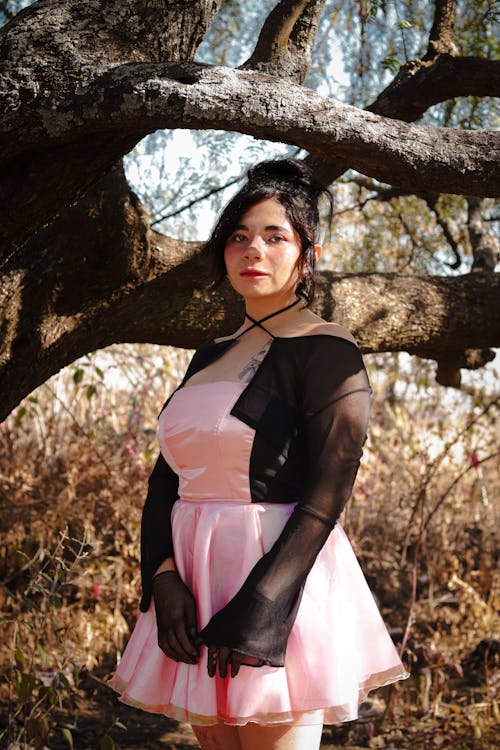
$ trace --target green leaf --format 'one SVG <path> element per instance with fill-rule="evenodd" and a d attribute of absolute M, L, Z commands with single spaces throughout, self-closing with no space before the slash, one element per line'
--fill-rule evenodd
<path fill-rule="evenodd" d="M 24 655 L 22 651 L 18 648 L 16 648 L 14 653 L 14 657 L 16 662 L 19 666 L 24 666 L 26 662 L 25 656 Z"/>
<path fill-rule="evenodd" d="M 74 746 L 73 738 L 72 734 L 70 730 L 64 727 L 63 727 L 61 728 L 60 729 L 61 733 L 67 742 L 71 750 Z"/>
<path fill-rule="evenodd" d="M 22 673 L 20 682 L 17 686 L 17 690 L 18 696 L 20 702 L 27 702 L 31 696 L 36 683 L 36 677 L 32 674 L 26 673 Z"/>
<path fill-rule="evenodd" d="M 61 671 L 58 672 L 58 677 L 61 684 L 68 689 L 72 688 L 71 687 L 70 683 L 65 673 Z"/>
<path fill-rule="evenodd" d="M 42 750 L 45 746 L 45 739 L 47 738 L 49 731 L 49 727 L 48 720 L 44 717 L 40 717 L 36 718 L 31 718 L 26 721 L 26 732 L 29 738 L 34 741 L 33 747 L 37 750 Z"/>
<path fill-rule="evenodd" d="M 83 369 L 79 368 L 74 372 L 73 377 L 73 379 L 76 385 L 82 381 L 84 373 Z"/>
<path fill-rule="evenodd" d="M 26 413 L 26 408 L 27 407 L 23 406 L 17 410 L 16 415 L 16 420 L 15 418 L 16 427 L 17 425 L 18 427 Z"/>
<path fill-rule="evenodd" d="M 102 370 L 97 366 L 95 366 L 95 371 L 100 378 L 103 379 L 104 379 L 104 374 Z"/>
<path fill-rule="evenodd" d="M 400 61 L 394 57 L 388 56 L 381 61 L 381 65 L 383 68 L 388 70 L 394 74 L 398 71 L 401 65 Z"/>
<path fill-rule="evenodd" d="M 37 643 L 36 649 L 41 658 L 42 662 L 44 665 L 48 663 L 50 659 L 49 655 L 47 653 L 44 649 L 41 643 Z"/>
<path fill-rule="evenodd" d="M 410 28 L 414 25 L 409 21 L 405 20 L 399 20 L 397 24 L 399 28 L 403 29 L 404 28 Z"/>
<path fill-rule="evenodd" d="M 95 386 L 93 385 L 88 385 L 86 389 L 86 398 L 90 400 L 92 396 L 93 395 L 97 393 L 97 390 Z"/>
<path fill-rule="evenodd" d="M 114 740 L 107 734 L 102 737 L 100 741 L 99 750 L 115 750 L 116 746 Z"/>

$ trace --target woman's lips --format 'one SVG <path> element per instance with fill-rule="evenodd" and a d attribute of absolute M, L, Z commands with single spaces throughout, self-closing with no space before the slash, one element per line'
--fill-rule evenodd
<path fill-rule="evenodd" d="M 243 271 L 239 273 L 241 276 L 258 277 L 262 277 L 268 275 L 264 273 L 256 271 Z"/>

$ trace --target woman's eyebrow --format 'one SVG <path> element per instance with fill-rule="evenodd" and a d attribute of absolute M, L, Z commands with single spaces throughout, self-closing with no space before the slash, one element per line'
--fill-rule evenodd
<path fill-rule="evenodd" d="M 290 231 L 285 227 L 284 227 L 277 225 L 269 225 L 265 227 L 265 230 L 274 231 L 281 231 L 285 232 Z M 241 224 L 235 227 L 233 231 L 234 231 L 240 230 L 249 231 L 249 230 L 248 226 Z"/>

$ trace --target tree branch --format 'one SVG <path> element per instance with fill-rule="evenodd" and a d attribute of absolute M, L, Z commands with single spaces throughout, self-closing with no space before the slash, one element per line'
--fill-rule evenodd
<path fill-rule="evenodd" d="M 500 143 L 496 133 L 407 125 L 395 120 L 383 118 L 342 103 L 324 98 L 312 91 L 285 81 L 277 89 L 276 78 L 252 71 L 238 71 L 193 63 L 137 64 L 116 67 L 92 85 L 87 92 L 70 98 L 55 110 L 34 103 L 21 117 L 18 111 L 5 116 L 1 122 L 0 153 L 3 169 L 0 185 L 0 202 L 10 209 L 0 227 L 0 244 L 7 248 L 13 237 L 27 237 L 83 191 L 146 134 L 160 128 L 217 128 L 249 134 L 257 138 L 290 143 L 309 151 L 324 159 L 340 156 L 358 171 L 410 190 L 496 196 L 500 193 Z"/>
<path fill-rule="evenodd" d="M 455 21 L 457 0 L 435 0 L 435 12 L 433 24 L 429 37 L 429 42 L 427 51 L 424 60 L 434 58 L 438 55 L 443 54 L 453 54 L 456 49 L 454 42 L 454 27 Z"/>
<path fill-rule="evenodd" d="M 473 257 L 472 271 L 477 272 L 481 272 L 492 273 L 500 259 L 500 250 L 498 237 L 491 232 L 486 230 L 483 221 L 483 208 L 484 201 L 476 197 L 471 196 L 467 197 L 468 211 L 467 229 Z"/>
<path fill-rule="evenodd" d="M 311 52 L 325 0 L 280 0 L 270 13 L 263 25 L 254 51 L 249 59 L 242 65 L 240 69 L 253 69 L 301 83 L 304 79 L 311 61 Z"/>
<path fill-rule="evenodd" d="M 395 78 L 366 109 L 378 115 L 407 122 L 412 122 L 420 118 L 429 107 L 455 97 L 472 96 L 484 97 L 489 96 L 496 97 L 500 96 L 500 62 L 476 57 L 455 57 L 445 54 L 428 63 L 419 60 L 410 62 L 402 66 Z M 330 184 L 343 174 L 351 165 L 348 160 L 336 159 L 328 160 L 311 155 L 306 157 L 306 161 L 321 181 L 326 185 Z"/>
<path fill-rule="evenodd" d="M 407 122 L 414 121 L 423 115 L 430 106 L 456 97 L 473 96 L 482 97 L 487 96 L 500 97 L 500 62 L 476 57 L 454 57 L 444 53 L 428 63 L 421 61 L 413 61 L 402 66 L 393 82 L 368 106 L 367 110 L 384 116 L 397 118 Z"/>
<path fill-rule="evenodd" d="M 455 256 L 455 262 L 447 264 L 453 269 L 456 270 L 461 266 L 462 260 L 458 243 L 455 238 L 447 222 L 442 216 L 438 206 L 438 195 L 426 195 L 425 200 L 429 208 L 433 213 L 439 226 L 440 226 L 446 240 Z"/>
<path fill-rule="evenodd" d="M 207 290 L 200 244 L 173 240 L 150 229 L 147 212 L 128 186 L 120 166 L 103 179 L 81 200 L 29 241 L 4 268 L 0 278 L 0 327 L 3 339 L 0 360 L 0 419 L 6 416 L 27 394 L 58 370 L 86 352 L 118 342 L 147 342 L 194 348 L 205 340 L 237 329 L 243 313 L 241 299 L 226 285 L 212 295 Z M 470 274 L 460 277 L 438 277 L 392 274 L 340 274 L 324 271 L 319 274 L 315 311 L 326 319 L 349 326 L 365 352 L 402 351 L 463 366 L 478 366 L 492 357 L 487 348 L 500 345 L 500 311 L 496 302 L 500 293 L 500 274 Z M 466 349 L 482 350 L 481 359 L 473 359 Z"/>

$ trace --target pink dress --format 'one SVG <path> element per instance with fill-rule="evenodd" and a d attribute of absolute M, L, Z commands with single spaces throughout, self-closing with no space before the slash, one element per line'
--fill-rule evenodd
<path fill-rule="evenodd" d="M 359 704 L 371 689 L 408 676 L 398 656 L 350 544 L 338 523 L 320 552 L 307 579 L 296 620 L 288 640 L 285 667 L 242 667 L 236 677 L 207 676 L 207 648 L 203 647 L 198 665 L 174 662 L 158 648 L 154 605 L 140 615 L 111 684 L 127 704 L 194 724 L 213 724 L 220 720 L 237 726 L 251 721 L 266 724 L 298 720 L 302 723 L 338 723 L 356 719 Z M 158 420 L 158 439 L 163 456 L 179 477 L 179 495 L 172 512 L 173 541 L 178 572 L 197 600 L 200 629 L 234 596 L 259 558 L 270 549 L 294 508 L 294 504 L 252 503 L 249 484 L 249 462 L 255 430 L 229 414 L 246 382 L 221 381 L 187 386 L 177 390 Z"/>

